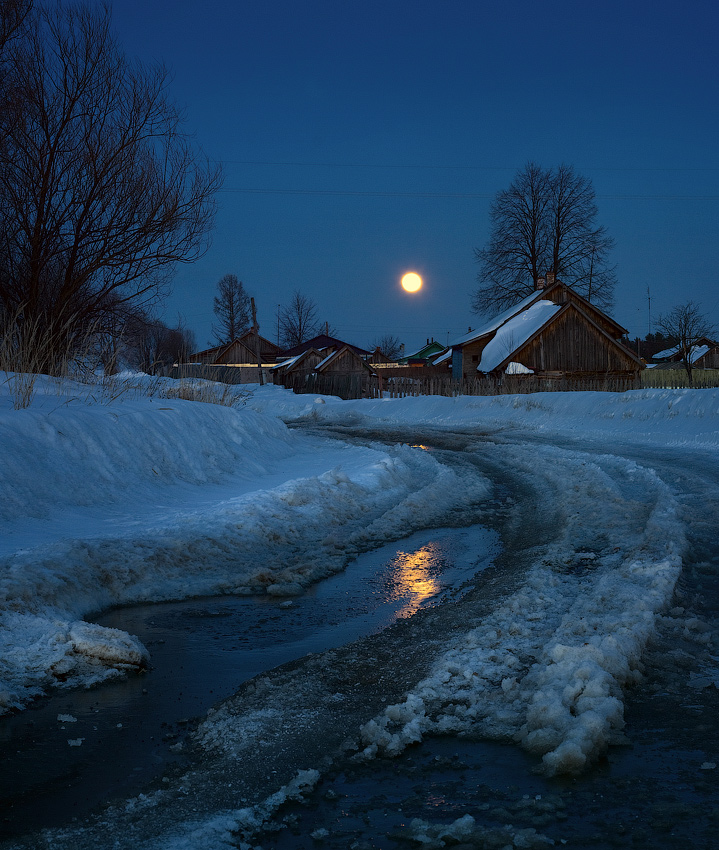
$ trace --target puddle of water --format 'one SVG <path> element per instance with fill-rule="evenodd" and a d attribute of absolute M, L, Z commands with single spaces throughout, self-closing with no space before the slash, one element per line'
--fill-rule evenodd
<path fill-rule="evenodd" d="M 0 776 L 0 836 L 16 835 L 45 826 L 58 825 L 85 814 L 106 800 L 134 794 L 172 763 L 182 760 L 181 745 L 187 718 L 203 715 L 214 703 L 233 694 L 242 682 L 264 671 L 313 652 L 340 646 L 361 636 L 377 632 L 399 619 L 469 588 L 473 575 L 489 565 L 499 550 L 498 534 L 480 526 L 425 531 L 358 557 L 342 573 L 311 588 L 305 595 L 288 601 L 266 597 L 218 597 L 120 608 L 94 619 L 102 625 L 122 629 L 139 637 L 151 652 L 152 670 L 90 690 L 58 694 L 0 723 L 0 755 L 4 768 Z M 59 714 L 76 720 L 57 720 Z"/>

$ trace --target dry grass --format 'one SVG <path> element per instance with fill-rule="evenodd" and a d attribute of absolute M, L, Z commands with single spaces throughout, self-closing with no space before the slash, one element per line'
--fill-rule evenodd
<path fill-rule="evenodd" d="M 174 384 L 162 387 L 159 391 L 159 396 L 163 398 L 172 398 L 214 404 L 230 407 L 236 407 L 244 403 L 246 395 L 230 385 L 204 381 L 189 381 L 181 380 Z"/>
<path fill-rule="evenodd" d="M 0 371 L 5 373 L 4 381 L 9 387 L 15 410 L 25 409 L 30 406 L 35 393 L 37 378 L 51 359 L 53 363 L 53 373 L 60 375 L 67 374 L 70 360 L 69 353 L 57 355 L 55 341 L 38 323 L 24 327 L 22 333 L 18 332 L 19 314 L 8 317 L 0 331 Z"/>

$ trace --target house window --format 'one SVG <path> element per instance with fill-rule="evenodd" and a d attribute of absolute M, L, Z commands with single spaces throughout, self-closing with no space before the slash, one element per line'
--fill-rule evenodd
<path fill-rule="evenodd" d="M 476 355 L 472 355 L 472 362 L 474 363 L 478 363 L 479 361 L 479 356 L 478 354 Z"/>

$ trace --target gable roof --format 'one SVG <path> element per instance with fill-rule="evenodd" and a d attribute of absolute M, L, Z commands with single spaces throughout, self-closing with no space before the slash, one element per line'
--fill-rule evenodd
<path fill-rule="evenodd" d="M 551 301 L 541 299 L 529 304 L 526 309 L 513 316 L 496 329 L 496 332 L 483 349 L 477 371 L 488 372 L 495 370 L 500 364 L 509 359 L 518 349 L 522 347 L 558 313 L 564 307 Z"/>
<path fill-rule="evenodd" d="M 643 365 L 640 357 L 611 336 L 592 316 L 587 315 L 582 308 L 571 300 L 561 305 L 551 305 L 556 309 L 552 310 L 544 307 L 540 310 L 539 306 L 542 302 L 538 302 L 524 312 L 533 314 L 527 320 L 526 329 L 527 333 L 520 335 L 519 340 L 512 339 L 510 344 L 503 347 L 507 355 L 490 365 L 492 355 L 485 361 L 484 353 L 507 328 L 511 324 L 517 325 L 524 317 L 518 316 L 498 330 L 497 336 L 485 346 L 477 371 L 484 372 L 502 370 L 519 356 L 522 349 L 527 346 L 558 318 L 570 311 L 574 311 L 604 339 L 610 347 L 639 366 Z M 543 302 L 547 305 L 553 302 Z"/>
<path fill-rule="evenodd" d="M 288 372 L 297 369 L 303 362 L 314 358 L 317 362 L 322 361 L 324 353 L 314 348 L 310 348 L 270 367 L 270 371 L 277 371 L 278 373 L 282 371 Z M 314 366 L 309 367 L 314 369 Z"/>
<path fill-rule="evenodd" d="M 717 347 L 717 343 L 706 337 L 702 336 L 694 341 L 690 349 L 690 354 L 691 362 L 694 362 L 704 356 L 711 349 Z M 679 344 L 671 348 L 659 352 L 652 356 L 654 360 L 662 360 L 681 359 L 682 355 L 682 346 Z"/>
<path fill-rule="evenodd" d="M 511 307 L 502 312 L 477 329 L 471 331 L 455 340 L 450 344 L 449 348 L 460 347 L 495 331 L 505 323 L 516 315 L 524 310 L 534 302 L 542 299 L 543 291 L 537 291 L 523 299 Z"/>
<path fill-rule="evenodd" d="M 325 371 L 334 361 L 339 360 L 344 354 L 349 354 L 351 358 L 355 359 L 360 366 L 372 373 L 372 370 L 368 363 L 354 350 L 352 346 L 346 345 L 341 348 L 331 351 L 322 361 L 315 365 L 314 371 L 319 372 Z"/>
<path fill-rule="evenodd" d="M 433 339 L 431 341 L 417 351 L 417 352 L 405 355 L 399 358 L 399 362 L 414 359 L 429 359 L 434 355 L 444 351 L 445 346 L 441 343 Z"/>
<path fill-rule="evenodd" d="M 271 341 L 254 332 L 250 329 L 243 333 L 240 337 L 236 337 L 228 343 L 221 344 L 205 350 L 193 353 L 189 358 L 190 362 L 196 359 L 204 359 L 213 362 L 220 360 L 235 346 L 245 350 L 251 357 L 256 358 L 256 353 L 254 347 L 254 339 L 259 340 L 261 349 L 267 354 L 274 355 L 280 351 L 279 347 Z"/>
<path fill-rule="evenodd" d="M 368 351 L 325 334 L 321 334 L 311 339 L 297 345 L 291 348 L 281 351 L 281 357 L 290 357 L 301 353 L 310 348 L 314 348 L 319 350 L 327 348 L 339 349 L 347 346 L 360 356 L 369 356 L 372 352 Z"/>
<path fill-rule="evenodd" d="M 479 328 L 458 338 L 438 357 L 433 360 L 435 366 L 450 360 L 454 351 L 472 343 L 484 341 L 477 371 L 485 373 L 494 372 L 517 360 L 518 352 L 532 341 L 550 324 L 570 310 L 574 311 L 610 344 L 635 363 L 641 366 L 641 359 L 621 344 L 619 338 L 625 331 L 616 321 L 564 284 L 558 281 L 550 286 L 534 292 L 493 318 Z"/>
<path fill-rule="evenodd" d="M 578 303 L 586 314 L 590 315 L 594 314 L 615 330 L 617 338 L 624 335 L 628 332 L 611 317 L 561 281 L 557 281 L 543 289 L 535 291 L 499 314 L 477 329 L 469 332 L 450 343 L 450 348 L 460 347 L 496 331 L 520 313 L 524 312 L 534 304 L 540 301 L 549 301 L 560 306 L 562 302 L 554 299 L 566 294 L 572 300 Z"/>

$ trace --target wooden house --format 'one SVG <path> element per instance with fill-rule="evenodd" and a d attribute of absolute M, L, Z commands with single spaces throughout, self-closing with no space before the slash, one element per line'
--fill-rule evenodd
<path fill-rule="evenodd" d="M 325 350 L 327 353 L 347 347 L 351 349 L 362 358 L 369 358 L 372 352 L 325 334 L 321 334 L 312 338 L 289 349 L 285 349 L 278 353 L 277 358 L 283 360 L 288 359 L 302 353 L 307 350 L 313 348 L 320 351 Z"/>
<path fill-rule="evenodd" d="M 363 357 L 359 355 L 353 347 L 346 345 L 341 348 L 333 351 L 315 366 L 315 372 L 322 375 L 359 375 L 368 377 L 373 374 L 372 368 Z"/>
<path fill-rule="evenodd" d="M 280 351 L 279 347 L 253 330 L 249 330 L 239 337 L 227 343 L 190 355 L 189 362 L 205 365 L 238 365 L 257 364 L 258 358 L 258 348 L 260 358 L 263 363 L 274 363 Z"/>
<path fill-rule="evenodd" d="M 325 359 L 327 355 L 314 348 L 310 348 L 296 355 L 278 363 L 269 369 L 274 383 L 289 387 L 293 386 L 298 379 L 303 380 L 309 375 L 313 373 L 316 366 Z"/>
<path fill-rule="evenodd" d="M 422 366 L 429 363 L 438 355 L 445 350 L 446 346 L 432 339 L 427 338 L 427 344 L 417 351 L 411 354 L 403 356 L 396 361 L 401 365 L 411 365 Z"/>
<path fill-rule="evenodd" d="M 390 358 L 377 346 L 368 359 L 368 362 L 373 366 L 384 366 L 388 364 L 394 365 L 397 361 Z"/>
<path fill-rule="evenodd" d="M 337 395 L 343 398 L 360 398 L 369 393 L 371 379 L 374 375 L 374 371 L 362 356 L 351 346 L 345 345 L 338 349 L 325 349 L 321 351 L 315 348 L 311 348 L 284 361 L 271 368 L 274 382 L 300 393 L 308 392 L 332 395 Z"/>
<path fill-rule="evenodd" d="M 541 278 L 537 290 L 481 327 L 454 341 L 433 363 L 451 363 L 452 378 L 460 380 L 479 375 L 523 374 L 549 378 L 604 378 L 609 377 L 636 378 L 644 365 L 639 357 L 623 345 L 621 340 L 627 331 L 609 316 L 562 282 L 550 280 L 548 286 Z"/>
<path fill-rule="evenodd" d="M 705 336 L 696 340 L 691 347 L 691 363 L 693 368 L 710 368 L 715 369 L 719 368 L 719 344 Z M 681 364 L 683 358 L 681 346 L 676 346 L 659 352 L 652 358 L 655 363 L 676 364 Z"/>

